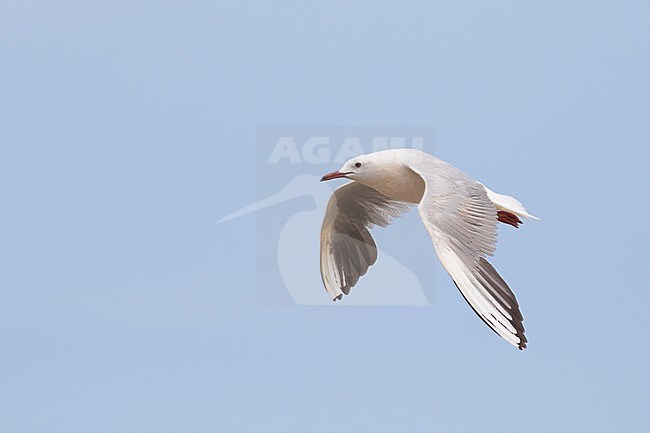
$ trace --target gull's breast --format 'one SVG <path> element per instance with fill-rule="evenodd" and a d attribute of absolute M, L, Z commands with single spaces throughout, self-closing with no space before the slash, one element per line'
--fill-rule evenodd
<path fill-rule="evenodd" d="M 425 183 L 421 176 L 416 173 L 408 167 L 402 167 L 398 171 L 383 173 L 385 174 L 372 185 L 369 185 L 383 194 L 395 199 L 416 204 L 422 199 L 425 189 Z"/>

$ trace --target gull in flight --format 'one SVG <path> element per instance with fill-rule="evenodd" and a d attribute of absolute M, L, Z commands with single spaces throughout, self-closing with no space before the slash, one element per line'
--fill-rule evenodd
<path fill-rule="evenodd" d="M 320 266 L 322 280 L 326 290 L 334 301 L 342 299 L 375 262 L 377 258 L 377 247 L 368 229 L 376 225 L 385 227 L 408 210 L 410 206 L 416 205 L 442 264 L 467 302 L 481 319 L 502 338 L 522 350 L 526 348 L 527 339 L 524 334 L 523 319 L 515 295 L 486 258 L 495 251 L 498 221 L 517 228 L 522 222 L 519 217 L 533 218 L 518 200 L 492 191 L 448 163 L 417 149 L 389 149 L 352 158 L 344 164 L 340 170 L 324 175 L 321 181 L 343 178 L 353 180 L 336 189 L 329 200 L 321 229 Z"/>

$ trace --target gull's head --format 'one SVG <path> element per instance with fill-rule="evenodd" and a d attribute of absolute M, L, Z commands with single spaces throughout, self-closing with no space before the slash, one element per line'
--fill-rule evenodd
<path fill-rule="evenodd" d="M 320 181 L 342 178 L 353 180 L 375 189 L 384 194 L 402 200 L 417 203 L 421 200 L 425 187 L 423 179 L 410 168 L 412 163 L 422 158 L 423 152 L 415 149 L 389 149 L 355 157 L 345 162 L 339 170 L 325 174 Z"/>
<path fill-rule="evenodd" d="M 376 162 L 372 156 L 372 153 L 367 155 L 361 155 L 346 161 L 339 170 L 326 174 L 321 178 L 321 182 L 324 181 L 340 178 L 344 178 L 363 182 L 371 179 L 377 175 L 377 166 Z"/>

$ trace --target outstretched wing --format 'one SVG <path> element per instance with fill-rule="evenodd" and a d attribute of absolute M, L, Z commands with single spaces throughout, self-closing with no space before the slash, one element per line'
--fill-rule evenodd
<path fill-rule="evenodd" d="M 507 284 L 485 258 L 493 254 L 496 244 L 497 218 L 497 209 L 490 199 L 484 186 L 450 165 L 432 157 L 410 164 L 410 168 L 424 179 L 426 186 L 424 195 L 418 207 L 422 219 L 431 237 L 438 257 L 465 299 L 483 321 L 500 336 L 523 351 L 526 346 L 527 339 L 524 334 L 523 319 L 515 296 Z"/>
<path fill-rule="evenodd" d="M 334 301 L 342 299 L 343 294 L 349 294 L 350 290 L 375 262 L 377 258 L 377 250 L 376 245 L 368 229 L 375 225 L 386 227 L 391 223 L 392 219 L 400 216 L 410 208 L 407 203 L 392 199 L 374 189 L 357 182 L 351 182 L 337 189 L 330 198 L 321 229 L 320 267 L 322 279 L 326 290 Z"/>

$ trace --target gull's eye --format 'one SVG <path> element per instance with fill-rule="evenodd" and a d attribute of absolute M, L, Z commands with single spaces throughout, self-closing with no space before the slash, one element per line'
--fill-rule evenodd
<path fill-rule="evenodd" d="M 359 168 L 363 165 L 359 162 L 357 162 L 356 164 L 355 162 L 355 167 L 358 168 Z"/>

